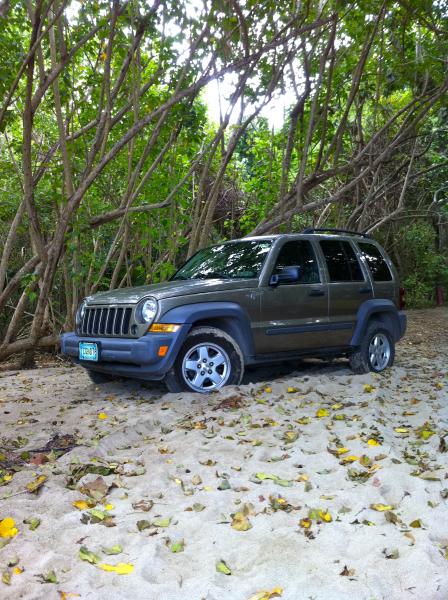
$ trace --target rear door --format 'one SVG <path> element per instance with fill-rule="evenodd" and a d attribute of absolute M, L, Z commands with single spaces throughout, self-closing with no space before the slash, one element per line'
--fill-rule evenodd
<path fill-rule="evenodd" d="M 369 275 L 365 267 L 358 259 L 351 241 L 334 239 L 321 239 L 319 245 L 326 264 L 329 295 L 329 317 L 328 346 L 344 346 L 349 344 L 354 330 L 358 310 L 361 304 L 367 300 L 373 298 L 373 291 Z"/>
<path fill-rule="evenodd" d="M 300 350 L 322 346 L 322 337 L 318 333 L 328 325 L 328 298 L 327 291 L 312 244 L 309 240 L 288 240 L 280 248 L 269 276 L 280 273 L 285 266 L 296 266 L 300 268 L 300 278 L 298 282 L 283 284 L 273 287 L 266 285 L 263 289 L 261 304 L 262 323 L 265 334 L 257 353 L 267 353 Z"/>

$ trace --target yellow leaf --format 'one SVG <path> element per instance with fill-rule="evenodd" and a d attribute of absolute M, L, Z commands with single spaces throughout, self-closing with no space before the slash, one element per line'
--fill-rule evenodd
<path fill-rule="evenodd" d="M 321 408 L 316 412 L 316 417 L 321 418 L 329 415 L 329 411 L 327 409 Z"/>
<path fill-rule="evenodd" d="M 300 527 L 307 529 L 311 527 L 312 522 L 311 521 L 309 518 L 302 518 L 299 523 Z"/>
<path fill-rule="evenodd" d="M 13 573 L 17 575 L 23 573 L 23 569 L 19 567 L 15 567 L 13 570 Z"/>
<path fill-rule="evenodd" d="M 10 538 L 16 536 L 19 530 L 15 526 L 15 521 L 11 517 L 7 517 L 0 522 L 0 538 Z"/>
<path fill-rule="evenodd" d="M 108 417 L 108 415 L 106 413 L 102 412 L 101 411 L 98 415 L 98 419 L 103 420 L 107 419 Z"/>
<path fill-rule="evenodd" d="M 123 575 L 132 573 L 134 569 L 133 565 L 129 563 L 118 563 L 117 565 L 113 565 L 105 563 L 100 563 L 95 566 L 101 569 L 108 572 L 114 572 L 120 575 Z"/>
<path fill-rule="evenodd" d="M 256 593 L 251 596 L 248 600 L 270 600 L 273 598 L 279 597 L 281 596 L 283 591 L 281 587 L 276 587 L 269 591 L 261 591 Z"/>
<path fill-rule="evenodd" d="M 85 510 L 89 508 L 89 504 L 84 500 L 77 500 L 72 503 L 72 505 L 76 508 L 80 510 Z"/>
<path fill-rule="evenodd" d="M 351 463 L 357 461 L 359 457 L 354 455 L 348 455 L 350 456 L 343 457 L 341 461 L 339 462 L 344 463 Z"/>
<path fill-rule="evenodd" d="M 241 512 L 237 512 L 234 516 L 231 525 L 231 527 L 238 531 L 245 531 L 249 530 L 252 526 L 248 518 Z"/>
<path fill-rule="evenodd" d="M 336 449 L 336 453 L 339 455 L 345 454 L 345 453 L 349 452 L 349 449 L 345 447 L 341 447 Z"/>
<path fill-rule="evenodd" d="M 397 427 L 393 429 L 395 430 L 394 431 L 401 434 L 404 434 L 408 433 L 408 429 L 406 428 L 401 427 Z"/>
<path fill-rule="evenodd" d="M 330 513 L 327 511 L 319 510 L 318 513 L 320 518 L 325 522 L 330 522 L 332 521 L 332 517 Z"/>
<path fill-rule="evenodd" d="M 368 445 L 371 446 L 377 446 L 381 445 L 378 441 L 372 438 L 370 438 L 367 442 Z"/>
<path fill-rule="evenodd" d="M 105 61 L 107 57 L 107 55 L 104 51 L 102 54 L 101 52 L 100 59 L 103 61 Z"/>
<path fill-rule="evenodd" d="M 394 509 L 394 506 L 392 505 L 386 505 L 381 503 L 377 503 L 375 504 L 371 504 L 370 507 L 372 509 L 379 512 L 389 511 Z"/>
<path fill-rule="evenodd" d="M 80 595 L 76 593 L 72 593 L 60 591 L 58 591 L 58 592 L 60 596 L 60 600 L 67 600 L 68 598 L 75 597 L 80 597 Z"/>
<path fill-rule="evenodd" d="M 40 475 L 32 481 L 27 484 L 26 488 L 28 492 L 33 493 L 37 492 L 47 479 L 47 475 Z"/>
<path fill-rule="evenodd" d="M 268 386 L 264 388 L 264 392 L 266 393 L 270 393 L 272 392 L 272 388 Z"/>
<path fill-rule="evenodd" d="M 296 388 L 292 387 L 288 387 L 287 390 L 288 393 L 294 393 L 298 391 Z"/>
<path fill-rule="evenodd" d="M 114 507 L 114 505 L 110 503 L 109 503 L 104 506 L 105 510 L 109 511 L 113 509 Z"/>
<path fill-rule="evenodd" d="M 341 403 L 336 403 L 331 406 L 331 408 L 334 410 L 338 410 L 343 407 L 343 404 Z"/>
<path fill-rule="evenodd" d="M 365 384 L 364 387 L 364 392 L 366 393 L 370 393 L 376 388 L 370 384 Z"/>
<path fill-rule="evenodd" d="M 435 387 L 440 390 L 443 389 L 444 385 L 444 384 L 440 382 L 436 382 Z"/>

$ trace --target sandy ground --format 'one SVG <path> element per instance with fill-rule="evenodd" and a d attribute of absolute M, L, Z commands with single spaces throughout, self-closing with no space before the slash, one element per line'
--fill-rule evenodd
<path fill-rule="evenodd" d="M 64 365 L 25 371 L 6 371 L 0 375 L 0 464 L 7 479 L 0 488 L 0 520 L 12 517 L 19 533 L 0 542 L 0 572 L 1 599 L 146 599 L 243 600 L 274 597 L 274 591 L 284 600 L 403 599 L 447 600 L 448 594 L 448 436 L 448 310 L 410 312 L 409 334 L 397 347 L 396 365 L 383 375 L 353 376 L 343 360 L 331 363 L 311 362 L 249 372 L 244 385 L 211 396 L 166 394 L 162 387 L 125 382 L 93 386 L 81 368 Z M 41 474 L 48 477 L 35 493 L 24 490 Z M 104 563 L 131 571 L 120 576 Z M 216 570 L 223 560 L 231 575 Z M 32 518 L 40 518 L 40 525 L 33 531 Z M 64 455 L 64 445 L 78 444 Z M 45 445 L 52 439 L 55 450 Z"/>

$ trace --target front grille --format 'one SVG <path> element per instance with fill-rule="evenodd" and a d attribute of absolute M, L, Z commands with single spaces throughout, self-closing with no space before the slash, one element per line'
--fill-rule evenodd
<path fill-rule="evenodd" d="M 101 307 L 86 307 L 82 322 L 79 327 L 79 335 L 85 335 L 112 336 L 121 337 L 129 335 L 132 311 L 132 307 L 124 307 L 105 306 Z"/>

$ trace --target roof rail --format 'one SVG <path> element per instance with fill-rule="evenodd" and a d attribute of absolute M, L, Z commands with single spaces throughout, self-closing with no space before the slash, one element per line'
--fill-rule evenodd
<path fill-rule="evenodd" d="M 373 237 L 366 233 L 358 232 L 350 230 L 341 229 L 333 228 L 307 228 L 301 233 L 305 234 L 320 233 L 326 233 L 324 232 L 333 233 L 339 233 L 355 235 L 371 239 Z"/>

